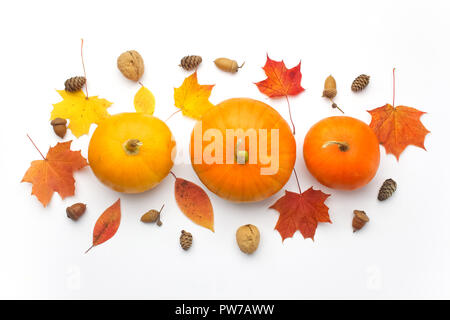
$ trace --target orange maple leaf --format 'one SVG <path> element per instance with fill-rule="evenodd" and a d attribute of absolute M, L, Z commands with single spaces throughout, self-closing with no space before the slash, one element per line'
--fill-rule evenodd
<path fill-rule="evenodd" d="M 296 95 L 305 90 L 301 86 L 302 73 L 300 72 L 301 62 L 296 66 L 290 69 L 287 69 L 283 60 L 282 62 L 271 60 L 267 54 L 266 64 L 263 68 L 267 77 L 267 79 L 256 83 L 259 91 L 271 98 L 292 95 Z"/>
<path fill-rule="evenodd" d="M 71 141 L 59 143 L 55 146 L 50 148 L 45 158 L 42 154 L 43 160 L 36 160 L 32 162 L 30 167 L 25 174 L 21 182 L 28 182 L 33 184 L 32 192 L 45 207 L 50 201 L 54 192 L 58 192 L 62 199 L 68 196 L 74 195 L 75 187 L 75 180 L 73 177 L 73 172 L 82 168 L 88 165 L 86 159 L 82 156 L 80 151 L 70 151 Z"/>
<path fill-rule="evenodd" d="M 429 132 L 420 121 L 420 117 L 425 113 L 417 109 L 405 106 L 400 106 L 394 107 L 389 104 L 385 104 L 387 105 L 368 111 L 372 117 L 370 126 L 374 131 L 377 136 L 379 141 L 385 148 L 387 154 L 391 153 L 399 160 L 400 155 L 408 145 L 414 145 L 426 150 L 424 146 L 425 137 Z"/>
<path fill-rule="evenodd" d="M 319 222 L 326 222 L 331 223 L 328 212 L 328 207 L 324 204 L 325 200 L 331 195 L 326 194 L 319 190 L 314 190 L 312 187 L 301 194 L 285 190 L 285 195 L 275 202 L 270 208 L 277 210 L 280 214 L 279 219 L 275 227 L 281 235 L 283 241 L 287 238 L 292 237 L 297 230 L 299 230 L 305 239 L 310 238 L 314 240 L 315 231 Z"/>

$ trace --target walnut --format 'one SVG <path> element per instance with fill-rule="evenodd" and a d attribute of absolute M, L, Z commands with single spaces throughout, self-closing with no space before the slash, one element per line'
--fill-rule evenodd
<path fill-rule="evenodd" d="M 117 65 L 122 74 L 127 78 L 134 81 L 138 81 L 142 76 L 144 72 L 144 64 L 142 56 L 138 52 L 134 50 L 130 50 L 125 52 L 120 55 L 117 61 Z"/>
<path fill-rule="evenodd" d="M 241 226 L 236 233 L 236 240 L 241 251 L 245 253 L 250 254 L 254 252 L 258 247 L 260 240 L 260 234 L 258 229 L 256 226 L 249 224 Z"/>

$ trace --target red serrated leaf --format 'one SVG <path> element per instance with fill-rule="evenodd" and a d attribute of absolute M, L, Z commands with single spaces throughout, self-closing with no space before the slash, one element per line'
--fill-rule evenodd
<path fill-rule="evenodd" d="M 86 253 L 95 246 L 96 246 L 105 242 L 114 236 L 118 229 L 120 225 L 121 219 L 121 214 L 120 199 L 118 199 L 113 205 L 106 209 L 96 222 L 93 232 L 93 243 L 91 247 L 86 251 Z"/>
<path fill-rule="evenodd" d="M 256 83 L 259 90 L 264 94 L 270 97 L 279 97 L 291 95 L 296 95 L 305 90 L 301 86 L 302 73 L 300 72 L 301 62 L 296 66 L 290 69 L 287 69 L 283 61 L 280 62 L 271 60 L 267 54 L 266 64 L 263 68 L 268 79 Z"/>
<path fill-rule="evenodd" d="M 423 125 L 420 120 L 420 118 L 425 112 L 406 106 L 400 106 L 394 107 L 387 103 L 385 106 L 368 111 L 371 114 L 372 118 L 370 126 L 374 131 L 377 136 L 379 141 L 385 148 L 387 153 L 394 154 L 398 161 L 400 155 L 408 145 L 414 145 L 419 147 L 425 149 L 424 144 L 425 136 L 430 132 Z"/>
<path fill-rule="evenodd" d="M 287 238 L 292 237 L 297 229 L 301 232 L 304 238 L 310 238 L 314 240 L 315 231 L 319 222 L 326 222 L 331 223 L 328 212 L 328 207 L 324 204 L 325 200 L 331 195 L 326 194 L 319 190 L 314 190 L 312 187 L 300 194 L 295 192 L 285 191 L 285 195 L 275 202 L 270 208 L 277 210 L 280 214 L 279 219 L 275 227 L 282 237 L 283 241 Z"/>
<path fill-rule="evenodd" d="M 82 156 L 80 151 L 74 151 L 70 150 L 72 140 L 67 142 L 59 143 L 50 148 L 44 160 L 36 160 L 32 162 L 30 167 L 25 174 L 21 182 L 28 182 L 33 184 L 32 192 L 45 207 L 50 201 L 54 192 L 58 192 L 62 199 L 68 196 L 74 195 L 75 189 L 75 180 L 72 173 L 88 165 L 86 159 Z"/>

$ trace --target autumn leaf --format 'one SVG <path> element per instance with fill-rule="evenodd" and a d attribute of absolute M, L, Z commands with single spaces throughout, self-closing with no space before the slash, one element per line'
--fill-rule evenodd
<path fill-rule="evenodd" d="M 183 115 L 196 119 L 200 119 L 203 115 L 207 111 L 214 106 L 209 100 L 210 95 L 214 85 L 199 85 L 197 78 L 197 71 L 191 75 L 184 80 L 182 85 L 178 88 L 174 88 L 174 94 L 175 106 L 182 110 Z"/>
<path fill-rule="evenodd" d="M 260 91 L 262 93 L 272 98 L 281 97 L 286 97 L 293 134 L 295 135 L 295 126 L 292 117 L 288 96 L 296 95 L 304 91 L 304 89 L 301 85 L 302 74 L 300 73 L 301 62 L 296 66 L 290 69 L 287 69 L 283 61 L 280 62 L 271 60 L 267 54 L 266 64 L 263 68 L 267 77 L 265 80 L 255 83 Z"/>
<path fill-rule="evenodd" d="M 290 69 L 287 69 L 283 60 L 282 62 L 271 60 L 267 54 L 266 64 L 263 68 L 268 79 L 256 83 L 259 91 L 271 98 L 291 95 L 292 96 L 298 94 L 305 90 L 301 86 L 302 73 L 300 72 L 301 62 L 296 66 Z"/>
<path fill-rule="evenodd" d="M 91 124 L 94 123 L 98 124 L 102 120 L 109 116 L 109 114 L 106 110 L 112 103 L 104 99 L 99 99 L 97 96 L 86 98 L 85 94 L 80 90 L 72 93 L 64 90 L 56 90 L 64 100 L 53 105 L 54 109 L 51 113 L 51 120 L 57 118 L 70 119 L 69 128 L 77 138 L 84 134 L 88 134 Z"/>
<path fill-rule="evenodd" d="M 30 167 L 25 174 L 21 182 L 28 182 L 33 184 L 32 192 L 45 207 L 50 201 L 54 192 L 58 192 L 62 199 L 68 196 L 74 195 L 75 189 L 75 180 L 72 173 L 88 165 L 86 159 L 82 156 L 80 151 L 70 151 L 71 141 L 58 143 L 53 147 L 50 148 L 46 156 L 43 160 L 36 160 L 32 162 Z"/>
<path fill-rule="evenodd" d="M 312 187 L 301 194 L 285 190 L 285 195 L 275 202 L 270 208 L 276 210 L 280 213 L 278 221 L 275 228 L 280 234 L 283 240 L 293 236 L 297 229 L 299 230 L 305 239 L 310 238 L 314 240 L 315 231 L 319 222 L 327 222 L 331 223 L 328 212 L 328 207 L 324 204 L 325 200 L 331 195 L 326 194 L 319 190 L 314 190 Z"/>
<path fill-rule="evenodd" d="M 429 132 L 420 121 L 420 117 L 425 113 L 417 109 L 405 106 L 400 106 L 394 107 L 389 104 L 385 104 L 387 105 L 368 111 L 372 117 L 370 126 L 374 131 L 377 136 L 379 141 L 385 148 L 387 153 L 394 154 L 398 161 L 400 155 L 408 145 L 413 145 L 425 149 L 424 144 L 425 137 Z"/>
<path fill-rule="evenodd" d="M 142 86 L 137 92 L 135 95 L 134 100 L 134 104 L 136 112 L 140 112 L 145 113 L 151 115 L 153 115 L 155 108 L 155 100 L 154 96 L 151 91 L 144 86 Z"/>
<path fill-rule="evenodd" d="M 95 246 L 99 245 L 105 242 L 114 236 L 118 229 L 120 225 L 121 219 L 121 215 L 120 198 L 115 203 L 105 210 L 102 215 L 98 219 L 94 227 L 93 234 L 93 243 L 91 247 L 86 251 L 86 253 L 90 250 Z"/>
<path fill-rule="evenodd" d="M 206 192 L 199 186 L 189 181 L 180 178 L 176 178 L 175 187 L 175 199 L 180 209 L 190 220 L 199 225 L 209 229 L 214 232 L 214 217 L 212 204 Z"/>

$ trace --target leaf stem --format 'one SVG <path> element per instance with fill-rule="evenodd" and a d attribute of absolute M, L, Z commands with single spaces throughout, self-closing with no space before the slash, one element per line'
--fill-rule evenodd
<path fill-rule="evenodd" d="M 166 122 L 173 116 L 182 110 L 180 109 L 176 111 L 169 116 L 165 121 Z"/>
<path fill-rule="evenodd" d="M 285 95 L 286 101 L 287 99 L 289 113 L 290 119 L 292 125 L 293 131 L 293 135 L 295 135 L 295 127 L 292 117 L 290 103 L 287 95 Z"/>
<path fill-rule="evenodd" d="M 47 160 L 39 149 L 29 135 L 27 133 L 27 136 L 33 145 L 40 154 L 44 160 Z"/>
<path fill-rule="evenodd" d="M 171 171 L 170 172 L 175 179 L 177 179 L 176 175 Z"/>
<path fill-rule="evenodd" d="M 81 57 L 83 70 L 85 79 L 86 79 L 85 84 L 86 95 L 86 99 L 88 99 L 89 98 L 87 82 L 87 79 L 85 67 L 83 53 L 83 47 L 84 41 L 85 40 L 81 39 Z"/>
<path fill-rule="evenodd" d="M 392 106 L 395 107 L 395 68 L 393 68 L 393 102 Z"/>
<path fill-rule="evenodd" d="M 85 251 L 85 254 L 89 252 L 94 246 L 93 244 L 92 246 Z"/>
<path fill-rule="evenodd" d="M 300 195 L 302 193 L 299 182 L 297 174 L 295 167 L 293 170 L 295 175 L 296 180 Z"/>

